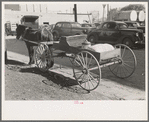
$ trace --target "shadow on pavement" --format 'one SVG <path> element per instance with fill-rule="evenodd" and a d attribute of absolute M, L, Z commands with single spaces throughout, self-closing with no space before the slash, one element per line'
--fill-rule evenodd
<path fill-rule="evenodd" d="M 48 79 L 49 80 L 44 80 L 42 81 L 44 84 L 56 87 L 58 86 L 59 87 L 58 88 L 66 90 L 72 92 L 76 93 L 85 94 L 89 93 L 88 91 L 84 90 L 78 86 L 77 82 L 74 80 L 68 77 L 66 77 L 60 74 L 58 74 L 54 72 L 49 71 L 45 72 L 41 72 L 38 68 L 34 67 L 30 67 L 26 68 L 22 68 L 21 67 L 20 72 L 31 73 L 37 74 L 42 76 Z M 49 82 L 52 81 L 52 83 Z M 56 84 L 57 86 L 55 86 Z"/>
<path fill-rule="evenodd" d="M 9 60 L 7 59 L 5 63 L 5 64 L 16 65 L 21 65 L 19 66 L 23 65 L 22 66 L 26 64 L 18 61 L 13 60 Z"/>
<path fill-rule="evenodd" d="M 31 67 L 30 65 L 17 61 L 11 60 L 7 60 L 7 64 L 6 65 L 9 70 L 18 71 L 18 72 L 27 73 L 32 73 L 43 76 L 44 77 L 48 79 L 49 80 L 43 80 L 42 82 L 47 85 L 50 85 L 51 86 L 50 80 L 51 82 L 52 80 L 52 86 L 56 87 L 58 86 L 58 88 L 66 90 L 72 92 L 76 93 L 85 94 L 89 93 L 88 91 L 84 90 L 79 86 L 78 87 L 78 83 L 76 82 L 77 81 L 68 77 L 62 76 L 64 75 L 59 74 L 49 71 L 45 72 L 41 72 L 38 68 L 34 67 Z M 57 86 L 55 86 L 56 84 Z"/>
<path fill-rule="evenodd" d="M 113 74 L 112 73 L 108 68 L 108 67 L 105 68 L 103 68 L 102 71 L 102 80 L 103 78 L 105 82 L 110 80 L 111 81 L 121 84 L 125 86 L 129 86 L 130 87 L 139 89 L 145 91 L 145 82 L 142 81 L 145 76 L 142 75 L 136 74 L 137 71 L 134 72 L 134 74 L 131 74 L 133 75 L 127 78 L 121 79 L 123 78 L 119 78 Z M 139 77 L 137 76 L 139 75 Z"/>

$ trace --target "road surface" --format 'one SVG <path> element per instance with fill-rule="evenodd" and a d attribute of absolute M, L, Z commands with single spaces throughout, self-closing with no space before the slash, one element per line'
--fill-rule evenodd
<path fill-rule="evenodd" d="M 84 100 L 144 100 L 145 98 L 145 49 L 135 50 L 134 51 L 137 57 L 138 64 L 136 70 L 132 76 L 126 79 L 120 79 L 116 77 L 109 71 L 108 67 L 102 69 L 102 78 L 100 83 L 97 89 L 89 93 L 81 89 L 72 78 L 73 76 L 72 67 L 70 62 L 68 58 L 55 58 L 55 64 L 52 70 L 47 73 L 42 73 L 34 67 L 24 65 L 27 64 L 29 59 L 27 49 L 24 42 L 15 39 L 15 37 L 8 36 L 6 39 L 7 48 L 8 52 L 9 63 L 4 67 L 6 68 L 5 73 L 5 94 L 6 100 L 42 100 L 40 99 L 47 100 Z M 57 72 L 59 77 L 55 79 L 50 75 L 54 72 Z M 72 83 L 73 85 L 66 87 L 62 87 L 66 83 Z"/>

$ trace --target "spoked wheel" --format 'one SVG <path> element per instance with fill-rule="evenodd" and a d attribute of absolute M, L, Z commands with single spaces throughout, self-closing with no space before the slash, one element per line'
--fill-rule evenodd
<path fill-rule="evenodd" d="M 136 58 L 134 52 L 127 46 L 123 44 L 119 44 L 115 46 L 115 48 L 119 48 L 120 50 L 120 56 L 114 60 L 118 62 L 114 64 L 109 66 L 109 68 L 114 75 L 120 78 L 127 78 L 131 76 L 134 72 L 137 64 Z"/>
<path fill-rule="evenodd" d="M 84 89 L 88 91 L 91 91 L 97 88 L 100 82 L 101 76 L 101 70 L 99 64 L 97 60 L 90 52 L 86 51 L 82 51 L 78 53 L 74 59 L 75 65 L 73 65 L 73 70 L 74 76 L 79 85 Z"/>
<path fill-rule="evenodd" d="M 53 55 L 51 49 L 45 44 L 40 43 L 37 48 L 35 52 L 35 59 L 37 67 L 43 72 L 47 71 L 49 68 L 53 66 L 54 62 Z"/>

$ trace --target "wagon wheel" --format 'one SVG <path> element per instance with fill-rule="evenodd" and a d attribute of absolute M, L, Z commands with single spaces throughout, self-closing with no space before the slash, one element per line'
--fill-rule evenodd
<path fill-rule="evenodd" d="M 73 70 L 74 76 L 80 86 L 84 89 L 88 91 L 91 91 L 97 88 L 100 82 L 101 76 L 101 70 L 99 64 L 97 60 L 90 52 L 86 51 L 82 51 L 78 53 L 74 59 L 75 65 L 73 65 Z"/>
<path fill-rule="evenodd" d="M 53 66 L 54 62 L 53 55 L 51 49 L 45 44 L 39 43 L 39 44 L 35 52 L 35 61 L 38 68 L 43 72 L 47 71 L 49 68 Z"/>
<path fill-rule="evenodd" d="M 120 78 L 127 78 L 131 76 L 134 72 L 137 64 L 136 58 L 134 52 L 127 46 L 123 44 L 118 44 L 114 47 L 117 48 L 121 49 L 120 50 L 120 57 L 119 57 L 114 60 L 119 62 L 117 63 L 116 63 L 113 65 L 109 66 L 109 68 L 114 75 Z"/>

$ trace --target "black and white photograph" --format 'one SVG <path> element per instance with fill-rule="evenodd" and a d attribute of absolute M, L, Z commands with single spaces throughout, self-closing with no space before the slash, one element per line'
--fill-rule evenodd
<path fill-rule="evenodd" d="M 1 23 L 1 41 L 2 49 L 1 59 L 2 64 L 1 67 L 2 109 L 2 120 L 147 120 L 148 98 L 148 23 L 148 2 L 142 1 L 123 2 L 119 1 L 108 2 L 92 1 L 94 2 L 84 1 L 68 1 L 56 1 L 58 2 L 46 1 L 41 2 L 39 1 L 13 1 L 11 2 L 3 1 L 1 5 L 2 16 Z"/>

